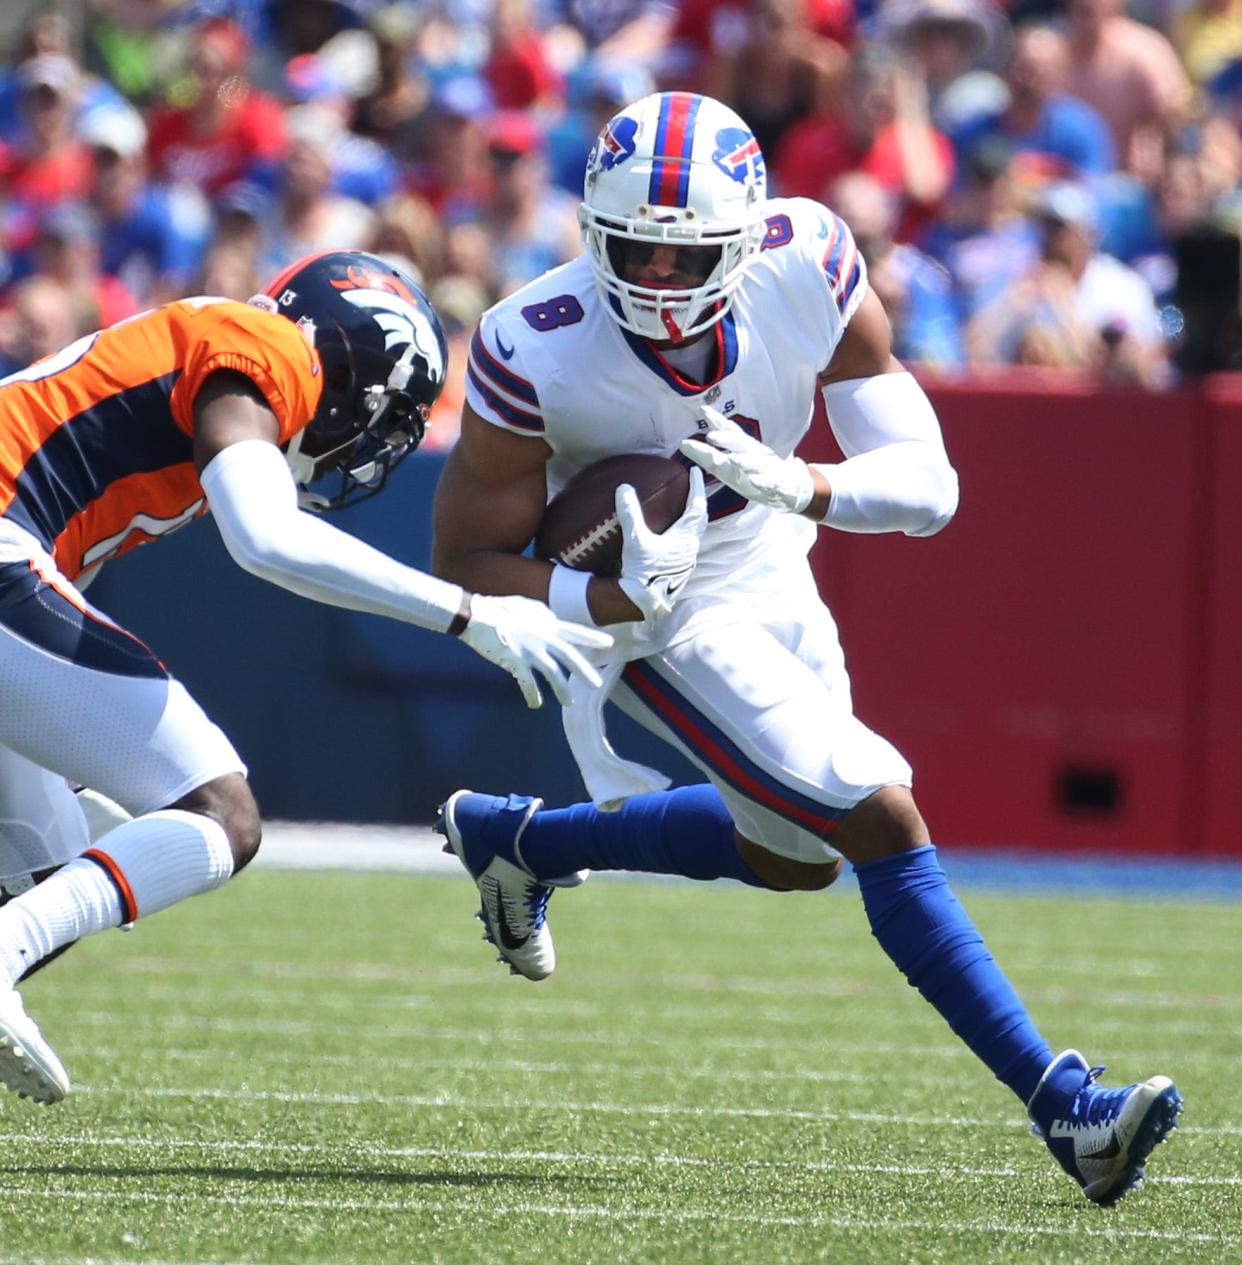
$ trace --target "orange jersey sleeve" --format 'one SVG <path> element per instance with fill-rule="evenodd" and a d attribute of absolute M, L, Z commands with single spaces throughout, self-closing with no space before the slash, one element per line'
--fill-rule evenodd
<path fill-rule="evenodd" d="M 312 419 L 322 392 L 321 362 L 299 328 L 285 317 L 230 300 L 199 298 L 170 303 L 91 335 L 0 382 L 0 515 L 25 529 L 51 553 L 69 578 L 146 541 L 159 538 L 207 509 L 193 460 L 193 402 L 205 379 L 215 370 L 233 370 L 255 381 L 277 419 L 282 444 Z"/>
<path fill-rule="evenodd" d="M 301 330 L 285 317 L 242 303 L 188 301 L 174 305 L 186 310 L 184 364 L 170 400 L 174 421 L 188 435 L 193 435 L 193 401 L 206 378 L 215 371 L 230 370 L 245 375 L 258 386 L 279 422 L 279 443 L 284 443 L 309 423 L 319 403 L 323 384 L 319 357 Z"/>

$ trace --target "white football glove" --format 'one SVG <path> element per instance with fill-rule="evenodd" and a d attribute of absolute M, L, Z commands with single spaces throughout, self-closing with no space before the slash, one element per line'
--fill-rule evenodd
<path fill-rule="evenodd" d="M 707 521 L 707 509 L 702 472 L 694 467 L 690 473 L 690 489 L 686 508 L 679 519 L 662 533 L 656 533 L 647 526 L 636 492 L 631 485 L 623 484 L 616 490 L 615 505 L 623 536 L 622 569 L 618 584 L 631 602 L 642 611 L 644 625 L 671 610 L 679 593 L 692 574 Z"/>
<path fill-rule="evenodd" d="M 702 405 L 701 412 L 709 428 L 704 436 L 684 439 L 679 446 L 680 451 L 728 486 L 749 500 L 783 512 L 800 513 L 811 503 L 815 490 L 809 466 L 797 456 L 780 457 L 771 449 L 745 432 L 742 428 L 710 406 Z"/>
<path fill-rule="evenodd" d="M 562 705 L 570 704 L 570 676 L 575 673 L 595 689 L 602 685 L 599 673 L 575 647 L 604 651 L 614 644 L 610 633 L 559 619 L 544 603 L 522 596 L 471 595 L 470 620 L 459 638 L 483 657 L 514 675 L 528 707 L 539 708 L 543 699 L 534 674 L 540 672 Z"/>

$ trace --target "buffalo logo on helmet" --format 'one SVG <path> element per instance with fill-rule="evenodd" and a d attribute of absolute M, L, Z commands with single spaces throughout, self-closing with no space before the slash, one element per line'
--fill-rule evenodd
<path fill-rule="evenodd" d="M 758 141 L 752 133 L 740 128 L 724 128 L 717 132 L 712 160 L 719 169 L 737 183 L 745 184 L 749 176 L 758 179 L 764 176 L 764 160 Z"/>
<path fill-rule="evenodd" d="M 590 164 L 593 169 L 606 171 L 614 169 L 633 155 L 636 148 L 637 121 L 631 117 L 623 115 L 610 120 L 596 141 L 591 155 Z"/>

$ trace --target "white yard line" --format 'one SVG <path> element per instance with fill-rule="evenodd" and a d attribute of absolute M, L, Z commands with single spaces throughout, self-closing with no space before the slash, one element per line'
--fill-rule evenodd
<path fill-rule="evenodd" d="M 757 1081 L 866 1085 L 872 1078 L 862 1073 L 845 1070 L 805 1069 L 776 1070 L 741 1067 L 692 1067 L 643 1064 L 534 1062 L 502 1058 L 428 1057 L 387 1055 L 367 1057 L 369 1068 L 398 1071 L 453 1071 L 468 1075 L 494 1073 L 517 1073 L 591 1078 L 612 1077 L 639 1078 L 675 1075 L 678 1079 L 701 1079 L 745 1083 Z M 309 1064 L 357 1068 L 359 1060 L 357 1053 L 331 1055 L 317 1051 L 312 1054 L 298 1053 L 247 1052 L 246 1065 L 260 1065 L 305 1067 Z M 133 1048 L 58 1044 L 61 1057 L 98 1057 L 120 1063 L 133 1058 Z M 159 1058 L 194 1063 L 219 1064 L 220 1050 L 203 1047 L 160 1047 Z"/>
<path fill-rule="evenodd" d="M 280 961 L 254 961 L 239 967 L 234 975 L 224 974 L 217 962 L 192 962 L 155 955 L 137 955 L 116 961 L 116 973 L 158 977 L 208 979 L 216 989 L 249 988 L 251 980 L 300 981 L 318 985 L 325 981 L 404 984 L 418 986 L 450 982 L 477 983 L 481 975 L 477 966 L 420 962 L 406 967 L 383 963 L 331 963 Z M 849 978 L 802 980 L 774 979 L 769 977 L 662 971 L 659 976 L 661 990 L 685 992 L 691 1004 L 710 1003 L 714 995 L 737 993 L 771 997 L 835 1000 L 890 996 L 891 986 Z M 1067 988 L 1057 985 L 1027 987 L 1022 990 L 1026 996 L 1059 1003 L 1106 1004 L 1120 1008 L 1132 1007 L 1242 1009 L 1242 992 L 1229 993 L 1215 987 L 1209 992 Z M 588 983 L 593 990 L 618 989 L 634 994 L 634 973 L 594 969 L 578 973 L 578 982 Z M 479 928 L 463 918 L 461 924 L 463 946 L 477 960 L 483 955 L 469 933 Z M 583 1004 L 549 990 L 540 997 L 553 1004 Z M 626 1005 L 644 1004 L 642 996 L 630 996 Z M 1014 974 L 1023 971 L 1024 963 L 1010 963 Z M 143 983 L 144 991 L 155 992 L 151 985 Z M 1098 979 L 1099 962 L 1092 967 Z"/>
<path fill-rule="evenodd" d="M 351 1025 L 350 1033 L 359 1039 L 390 1043 L 404 1038 L 467 1044 L 579 1045 L 615 1047 L 622 1038 L 630 1046 L 677 1050 L 709 1044 L 713 1051 L 733 1052 L 754 1051 L 803 1052 L 842 1058 L 869 1055 L 973 1061 L 975 1056 L 966 1046 L 954 1043 L 914 1042 L 854 1042 L 838 1039 L 830 1030 L 818 1037 L 777 1036 L 773 1037 L 729 1036 L 698 1032 L 676 1035 L 625 1032 L 623 1037 L 613 1028 L 592 1032 L 560 1028 L 541 1020 L 532 1030 L 398 1025 Z M 152 1024 L 161 1031 L 190 1031 L 205 1035 L 214 1032 L 313 1037 L 340 1033 L 339 1023 L 275 1019 L 260 1013 L 246 1020 L 183 1013 L 161 1016 Z M 1219 1064 L 1220 1056 L 1210 1052 L 1191 1050 L 1168 1053 L 1146 1048 L 1133 1051 L 1108 1047 L 1107 1058 L 1132 1062 L 1157 1062 L 1168 1059 Z M 73 1013 L 72 1023 L 115 1030 L 118 1021 L 116 1011 L 82 1011 Z"/>
<path fill-rule="evenodd" d="M 267 1102 L 320 1106 L 382 1105 L 428 1109 L 487 1111 L 557 1112 L 578 1115 L 588 1113 L 605 1115 L 798 1120 L 924 1127 L 1027 1128 L 1025 1120 L 876 1112 L 817 1111 L 792 1108 L 736 1107 L 666 1103 L 624 1104 L 603 1101 L 510 1099 L 500 1098 L 466 1098 L 449 1093 L 427 1094 L 353 1094 L 312 1091 L 253 1090 L 198 1087 L 77 1084 L 72 1091 L 78 1095 L 212 1100 L 230 1102 Z M 1242 1136 L 1242 1125 L 1179 1126 L 1179 1133 Z"/>
<path fill-rule="evenodd" d="M 322 1210 L 334 1215 L 343 1211 L 424 1216 L 428 1213 L 466 1215 L 472 1221 L 543 1215 L 561 1220 L 594 1220 L 685 1224 L 699 1222 L 728 1223 L 766 1227 L 816 1228 L 874 1232 L 899 1231 L 1089 1238 L 1119 1242 L 1139 1240 L 1229 1244 L 1242 1243 L 1242 1234 L 1147 1229 L 1093 1228 L 1076 1225 L 1027 1225 L 999 1222 L 937 1221 L 926 1219 L 887 1219 L 821 1215 L 795 1216 L 742 1213 L 713 1209 L 618 1209 L 613 1207 L 529 1202 L 471 1204 L 464 1201 L 416 1199 L 404 1200 L 276 1197 L 240 1194 L 218 1195 L 194 1195 L 195 1203 L 277 1210 Z M 9 1198 L 55 1199 L 70 1202 L 172 1204 L 185 1207 L 185 1192 L 54 1190 L 43 1187 L 9 1186 L 4 1193 Z"/>

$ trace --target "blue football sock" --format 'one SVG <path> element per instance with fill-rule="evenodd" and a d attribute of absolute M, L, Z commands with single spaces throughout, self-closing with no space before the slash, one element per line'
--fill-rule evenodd
<path fill-rule="evenodd" d="M 628 870 L 684 876 L 702 881 L 728 877 L 759 888 L 768 886 L 752 871 L 737 850 L 732 819 L 718 791 L 709 783 L 629 798 L 618 812 L 602 812 L 589 802 L 535 813 L 521 836 L 521 858 L 536 877 L 553 878 L 580 870 Z"/>
<path fill-rule="evenodd" d="M 932 845 L 854 867 L 873 935 L 909 981 L 937 1009 L 961 1039 L 1026 1104 L 1053 1055 L 1014 990 L 989 953 L 980 934 L 949 887 Z"/>

